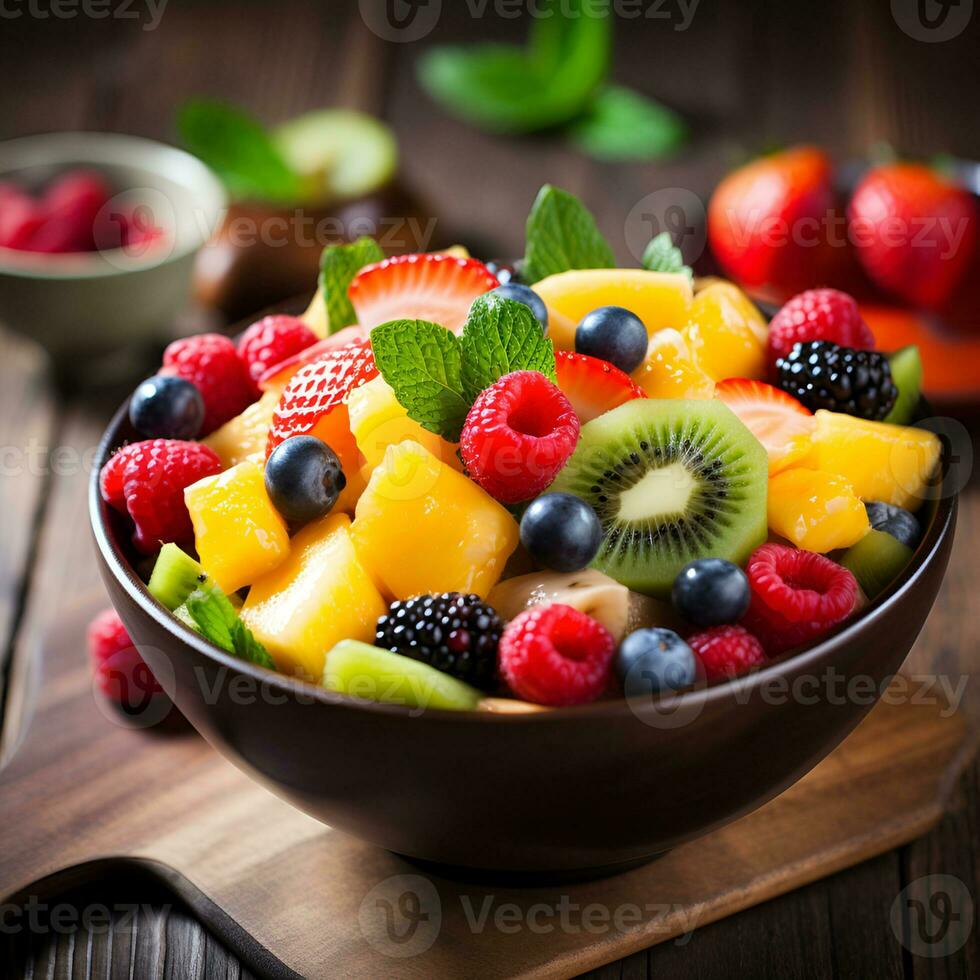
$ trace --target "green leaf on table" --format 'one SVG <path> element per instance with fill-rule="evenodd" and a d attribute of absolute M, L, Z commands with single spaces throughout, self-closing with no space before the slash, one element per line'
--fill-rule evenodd
<path fill-rule="evenodd" d="M 546 183 L 541 189 L 527 218 L 524 276 L 532 284 L 548 276 L 574 269 L 610 268 L 615 266 L 615 257 L 608 243 L 599 231 L 592 216 L 576 196 Z"/>
<path fill-rule="evenodd" d="M 665 231 L 655 236 L 648 244 L 642 257 L 641 263 L 644 268 L 651 271 L 684 274 L 693 282 L 693 270 L 685 264 L 680 249 L 675 246 L 669 233 Z"/>
<path fill-rule="evenodd" d="M 398 401 L 406 410 L 409 417 L 427 429 L 452 442 L 457 442 L 470 405 L 464 397 L 461 379 L 461 352 L 459 339 L 446 328 L 427 321 L 405 319 L 388 322 L 372 329 L 371 340 L 376 364 L 380 373 L 393 390 Z"/>
<path fill-rule="evenodd" d="M 216 173 L 233 197 L 280 202 L 301 200 L 304 190 L 303 180 L 286 163 L 268 132 L 260 123 L 238 109 L 220 102 L 195 99 L 184 104 L 178 113 L 177 126 L 185 146 Z"/>
<path fill-rule="evenodd" d="M 634 91 L 618 86 L 609 86 L 602 89 L 592 101 L 585 114 L 572 125 L 569 131 L 572 140 L 584 151 L 597 158 L 610 161 L 655 160 L 677 151 L 686 140 L 687 130 L 682 120 L 674 111 Z"/>
<path fill-rule="evenodd" d="M 272 670 L 276 670 L 274 662 L 264 647 L 244 625 L 227 596 L 215 586 L 211 585 L 206 589 L 195 589 L 186 599 L 186 609 L 202 635 L 221 649 L 240 658 Z"/>
<path fill-rule="evenodd" d="M 567 122 L 581 112 L 606 75 L 610 56 L 611 30 L 606 0 L 544 0 L 533 22 L 527 49 L 498 44 L 434 47 L 418 63 L 419 81 L 432 97 L 450 111 L 476 125 L 497 132 L 530 132 Z"/>
<path fill-rule="evenodd" d="M 461 375 L 463 393 L 471 404 L 484 389 L 513 371 L 531 370 L 540 372 L 552 381 L 556 380 L 556 365 L 553 343 L 543 335 L 540 323 L 525 304 L 490 293 L 477 298 L 473 303 L 461 337 L 462 362 Z"/>
<path fill-rule="evenodd" d="M 366 266 L 384 259 L 383 251 L 374 239 L 365 236 L 350 244 L 331 245 L 325 248 L 321 256 L 319 282 L 327 308 L 329 334 L 334 333 L 357 322 L 356 314 L 348 296 L 348 288 L 359 271 Z"/>

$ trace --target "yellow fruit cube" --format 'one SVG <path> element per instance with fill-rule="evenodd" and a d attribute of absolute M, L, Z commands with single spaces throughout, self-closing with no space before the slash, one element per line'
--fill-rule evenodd
<path fill-rule="evenodd" d="M 941 442 L 935 434 L 922 429 L 863 420 L 844 414 L 820 410 L 815 413 L 816 425 L 811 451 L 802 462 L 803 466 L 841 475 L 849 482 L 858 496 L 865 501 L 881 501 L 908 509 L 915 509 L 926 495 L 930 479 L 936 471 L 941 453 Z"/>
<path fill-rule="evenodd" d="M 654 334 L 650 341 L 646 357 L 642 365 L 633 372 L 631 377 L 646 393 L 651 398 L 707 399 L 713 396 L 715 382 L 695 363 L 685 340 L 679 331 L 666 327 Z"/>
<path fill-rule="evenodd" d="M 240 614 L 243 621 L 271 654 L 280 670 L 316 682 L 322 677 L 326 653 L 345 638 L 371 643 L 374 638 L 376 621 L 388 609 L 371 578 L 359 562 L 351 541 L 349 516 L 342 514 L 331 514 L 301 529 L 293 539 L 290 556 L 280 566 L 253 584 Z"/>
<path fill-rule="evenodd" d="M 690 321 L 681 331 L 695 360 L 706 373 L 716 381 L 732 377 L 764 378 L 766 369 L 765 348 L 768 328 L 760 311 L 739 288 L 728 282 L 715 282 L 696 294 L 690 308 Z"/>
<path fill-rule="evenodd" d="M 264 392 L 262 396 L 237 416 L 206 437 L 201 441 L 217 454 L 225 468 L 230 468 L 258 454 L 264 459 L 267 438 L 273 415 L 281 396 L 282 386 L 279 385 Z"/>
<path fill-rule="evenodd" d="M 369 469 L 373 470 L 381 461 L 388 446 L 410 439 L 420 444 L 434 455 L 455 468 L 460 468 L 455 445 L 448 442 L 408 417 L 406 409 L 399 403 L 390 385 L 380 375 L 353 391 L 348 397 L 347 405 L 351 430 Z"/>
<path fill-rule="evenodd" d="M 612 305 L 627 308 L 643 321 L 649 335 L 665 327 L 680 328 L 687 323 L 693 293 L 690 280 L 684 274 L 655 272 L 641 269 L 593 269 L 589 270 L 572 270 L 550 276 L 536 283 L 533 288 L 547 305 L 549 316 L 549 335 L 558 349 L 575 350 L 575 328 L 587 314 L 600 307 Z"/>
<path fill-rule="evenodd" d="M 518 526 L 508 511 L 469 479 L 443 463 L 421 445 L 409 440 L 388 448 L 357 504 L 352 535 L 359 559 L 389 594 L 400 600 L 424 593 L 456 591 L 486 596 L 502 574 L 506 561 L 519 542 Z"/>
<path fill-rule="evenodd" d="M 300 318 L 320 339 L 329 336 L 329 320 L 325 298 L 322 287 L 318 287 L 309 305 Z"/>
<path fill-rule="evenodd" d="M 219 474 L 205 478 L 186 488 L 184 494 L 194 529 L 196 546 L 202 567 L 226 594 L 251 583 L 280 564 L 289 553 L 290 545 L 286 524 L 273 505 L 265 489 L 263 470 L 254 461 L 245 461 Z"/>
<path fill-rule="evenodd" d="M 786 470 L 770 478 L 768 485 L 768 522 L 770 530 L 782 536 L 801 548 L 821 553 L 851 546 L 865 536 L 870 527 L 865 507 L 846 480 L 840 476 L 803 468 Z"/>

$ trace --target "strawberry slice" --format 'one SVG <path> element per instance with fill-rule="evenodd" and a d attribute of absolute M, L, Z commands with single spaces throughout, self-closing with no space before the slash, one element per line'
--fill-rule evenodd
<path fill-rule="evenodd" d="M 480 261 L 443 254 L 421 253 L 396 256 L 368 266 L 361 270 L 348 287 L 348 295 L 356 313 L 360 327 L 367 332 L 380 324 L 397 319 L 422 319 L 437 323 L 456 332 L 463 326 L 473 300 L 499 285 L 495 276 Z"/>
<path fill-rule="evenodd" d="M 566 396 L 583 424 L 632 399 L 647 397 L 646 393 L 623 371 L 603 359 L 566 351 L 556 351 L 556 370 L 558 387 Z"/>
<path fill-rule="evenodd" d="M 769 457 L 769 474 L 773 475 L 801 459 L 808 452 L 815 422 L 812 414 L 798 401 L 782 390 L 761 381 L 742 378 L 730 378 L 717 383 L 714 394 L 734 412 L 765 448 Z"/>
<path fill-rule="evenodd" d="M 326 353 L 318 360 L 301 367 L 287 383 L 274 414 L 267 439 L 266 454 L 267 458 L 280 443 L 295 435 L 311 435 L 323 440 L 338 454 L 345 469 L 357 461 L 356 444 L 350 431 L 346 395 L 378 374 L 369 340 L 362 340 Z"/>
<path fill-rule="evenodd" d="M 271 366 L 259 377 L 258 385 L 260 390 L 265 391 L 275 387 L 282 387 L 301 367 L 318 360 L 328 353 L 364 339 L 364 333 L 357 326 L 345 328 L 330 336 L 325 338 Z"/>

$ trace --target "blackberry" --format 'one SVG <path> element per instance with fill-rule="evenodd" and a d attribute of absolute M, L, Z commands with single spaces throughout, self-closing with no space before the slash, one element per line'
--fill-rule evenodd
<path fill-rule="evenodd" d="M 497 672 L 497 649 L 503 625 L 497 612 L 475 595 L 451 592 L 435 595 L 425 595 L 402 601 L 393 602 L 387 614 L 380 617 L 377 623 L 375 644 L 379 647 L 416 659 L 483 690 L 489 690 L 496 686 Z"/>
<path fill-rule="evenodd" d="M 825 409 L 875 421 L 884 419 L 895 403 L 898 393 L 892 378 L 889 363 L 885 355 L 874 351 L 856 350 L 825 341 L 796 343 L 791 351 L 776 362 L 780 387 L 813 411 Z"/>

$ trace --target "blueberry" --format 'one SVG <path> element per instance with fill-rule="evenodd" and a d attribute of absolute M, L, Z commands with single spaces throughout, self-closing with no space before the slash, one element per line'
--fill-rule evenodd
<path fill-rule="evenodd" d="M 694 683 L 697 676 L 697 663 L 693 651 L 675 632 L 662 628 L 642 628 L 631 633 L 621 642 L 615 657 L 615 668 L 627 697 L 640 697 L 666 690 L 680 690 Z"/>
<path fill-rule="evenodd" d="M 921 528 L 917 519 L 908 511 L 896 506 L 881 502 L 869 502 L 865 504 L 869 521 L 872 528 L 889 534 L 911 549 L 915 549 L 921 537 Z"/>
<path fill-rule="evenodd" d="M 674 581 L 672 592 L 672 602 L 677 611 L 693 624 L 704 627 L 735 623 L 742 617 L 748 608 L 750 597 L 750 588 L 747 575 L 736 565 L 719 557 L 694 560 L 683 567 Z"/>
<path fill-rule="evenodd" d="M 546 306 L 540 296 L 527 286 L 511 281 L 494 288 L 492 292 L 504 298 L 516 301 L 528 306 L 541 325 L 543 333 L 547 331 L 548 323 L 548 314 Z"/>
<path fill-rule="evenodd" d="M 268 458 L 265 471 L 265 487 L 274 506 L 292 527 L 297 527 L 323 516 L 331 510 L 346 485 L 346 479 L 337 455 L 328 445 L 318 438 L 300 435 L 292 437 L 281 443 Z"/>
<path fill-rule="evenodd" d="M 197 387 L 188 380 L 174 376 L 157 375 L 144 380 L 132 395 L 129 406 L 129 418 L 132 425 L 140 434 L 148 438 L 169 438 L 185 440 L 194 439 L 199 433 L 204 420 L 205 410 L 203 399 Z"/>
<path fill-rule="evenodd" d="M 606 360 L 627 373 L 636 369 L 644 360 L 648 343 L 647 331 L 642 321 L 630 311 L 618 306 L 606 306 L 594 310 L 585 316 L 576 328 L 575 347 L 577 352 Z"/>
<path fill-rule="evenodd" d="M 561 572 L 573 572 L 585 568 L 596 555 L 602 540 L 602 528 L 596 513 L 588 503 L 569 493 L 555 492 L 539 496 L 526 509 L 520 523 L 520 538 L 525 548 L 537 562 L 547 568 Z"/>

